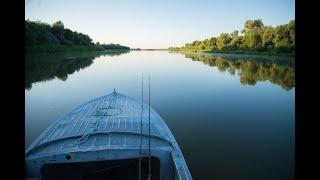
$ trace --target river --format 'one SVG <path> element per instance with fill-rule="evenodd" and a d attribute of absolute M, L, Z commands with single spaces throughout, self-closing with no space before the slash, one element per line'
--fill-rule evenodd
<path fill-rule="evenodd" d="M 173 53 L 165 51 L 130 51 L 132 52 L 104 53 L 99 52 L 81 53 L 62 53 L 51 55 L 28 55 L 25 59 L 26 68 L 25 91 L 25 133 L 26 148 L 44 130 L 56 119 L 84 102 L 112 92 L 114 88 L 120 93 L 124 94 L 136 99 L 141 99 L 141 77 L 143 73 L 145 78 L 150 74 L 151 82 L 151 105 L 165 121 L 175 137 L 180 147 L 194 179 L 253 179 L 265 180 L 274 179 L 294 179 L 295 77 L 294 58 L 242 55 L 235 55 L 200 53 Z M 147 92 L 147 82 L 145 82 L 145 92 Z"/>

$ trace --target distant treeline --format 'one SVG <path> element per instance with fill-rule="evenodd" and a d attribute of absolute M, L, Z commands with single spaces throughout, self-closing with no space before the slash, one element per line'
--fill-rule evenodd
<path fill-rule="evenodd" d="M 107 44 L 93 43 L 91 38 L 88 35 L 81 33 L 65 28 L 62 22 L 58 21 L 50 25 L 45 23 L 26 20 L 25 23 L 25 47 L 27 53 L 32 52 L 49 52 L 72 51 L 92 51 L 115 50 L 128 50 L 131 48 L 117 44 Z"/>
<path fill-rule="evenodd" d="M 247 20 L 244 24 L 244 29 L 240 33 L 236 30 L 229 34 L 227 33 L 223 33 L 218 37 L 214 37 L 200 41 L 195 41 L 186 44 L 182 47 L 170 47 L 169 50 L 174 51 L 197 51 L 228 52 L 232 51 L 236 53 L 247 53 L 254 52 L 264 54 L 289 54 L 294 55 L 295 47 L 295 21 L 293 20 L 286 24 L 280 25 L 275 27 L 269 26 L 264 25 L 261 19 L 255 20 Z"/>

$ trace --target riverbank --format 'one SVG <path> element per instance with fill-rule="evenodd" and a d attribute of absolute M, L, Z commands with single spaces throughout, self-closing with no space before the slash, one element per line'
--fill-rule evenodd
<path fill-rule="evenodd" d="M 291 20 L 286 24 L 281 24 L 275 27 L 269 26 L 264 25 L 261 19 L 257 19 L 255 20 L 247 20 L 244 24 L 244 28 L 240 30 L 236 30 L 230 33 L 222 33 L 218 36 L 209 38 L 202 40 L 197 40 L 187 43 L 181 47 L 168 47 L 169 50 L 177 51 L 196 52 L 200 51 L 201 52 L 227 53 L 240 54 L 249 54 L 260 55 L 295 56 L 295 20 Z"/>
<path fill-rule="evenodd" d="M 263 51 L 245 50 L 210 50 L 212 51 L 204 50 L 172 50 L 168 49 L 168 51 L 174 52 L 191 53 L 198 53 L 196 52 L 203 53 L 213 53 L 230 54 L 239 54 L 256 55 L 260 55 L 273 56 L 277 56 L 294 57 L 295 56 L 294 52 L 292 53 L 286 53 L 270 51 Z"/>
<path fill-rule="evenodd" d="M 43 45 L 39 46 L 34 46 L 30 47 L 26 46 L 25 49 L 25 53 L 28 54 L 49 54 L 53 53 L 70 52 L 86 52 L 97 51 L 116 52 L 127 52 L 131 50 L 129 49 L 106 49 L 102 46 L 98 45 L 82 46 L 72 46 L 54 45 Z"/>
<path fill-rule="evenodd" d="M 25 53 L 29 54 L 34 53 L 48 53 L 65 52 L 77 52 L 94 51 L 103 51 L 104 49 L 103 47 L 95 46 L 96 45 L 86 46 L 72 46 L 54 45 L 43 45 L 39 46 L 26 46 L 25 49 Z"/>

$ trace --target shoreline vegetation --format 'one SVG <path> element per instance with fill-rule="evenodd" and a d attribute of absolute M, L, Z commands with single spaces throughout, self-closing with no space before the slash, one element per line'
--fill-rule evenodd
<path fill-rule="evenodd" d="M 247 20 L 244 24 L 244 29 L 240 31 L 236 30 L 231 33 L 221 33 L 219 37 L 214 37 L 200 41 L 198 40 L 188 43 L 181 47 L 169 47 L 168 49 L 169 51 L 190 52 L 203 52 L 222 53 L 245 54 L 268 55 L 295 56 L 295 20 L 291 20 L 288 24 L 279 25 L 275 27 L 269 26 L 264 25 L 261 19 L 255 20 Z"/>
<path fill-rule="evenodd" d="M 37 21 L 35 22 L 29 20 L 25 20 L 25 54 L 38 53 L 45 53 L 68 52 L 74 52 L 97 51 L 129 51 L 130 49 L 129 47 L 118 44 L 100 44 L 99 42 L 95 43 L 91 41 L 93 41 L 88 35 L 81 33 L 65 28 L 62 22 L 58 21 L 49 26 L 49 24 Z"/>
<path fill-rule="evenodd" d="M 169 49 L 163 48 L 156 48 L 158 49 L 154 48 L 147 48 L 149 49 L 141 48 L 130 48 L 130 50 L 139 51 L 166 51 Z"/>

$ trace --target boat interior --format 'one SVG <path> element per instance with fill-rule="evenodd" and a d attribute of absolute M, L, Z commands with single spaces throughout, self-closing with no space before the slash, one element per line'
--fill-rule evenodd
<path fill-rule="evenodd" d="M 135 158 L 133 159 L 114 160 L 104 161 L 85 162 L 77 163 L 64 163 L 48 164 L 44 165 L 41 169 L 41 176 L 46 180 L 58 180 L 60 179 L 75 180 L 124 180 L 139 179 L 139 158 Z M 151 157 L 151 180 L 158 180 L 160 176 L 160 160 L 155 157 Z M 141 169 L 141 179 L 148 179 L 149 157 L 144 157 L 146 158 L 142 158 Z"/>

